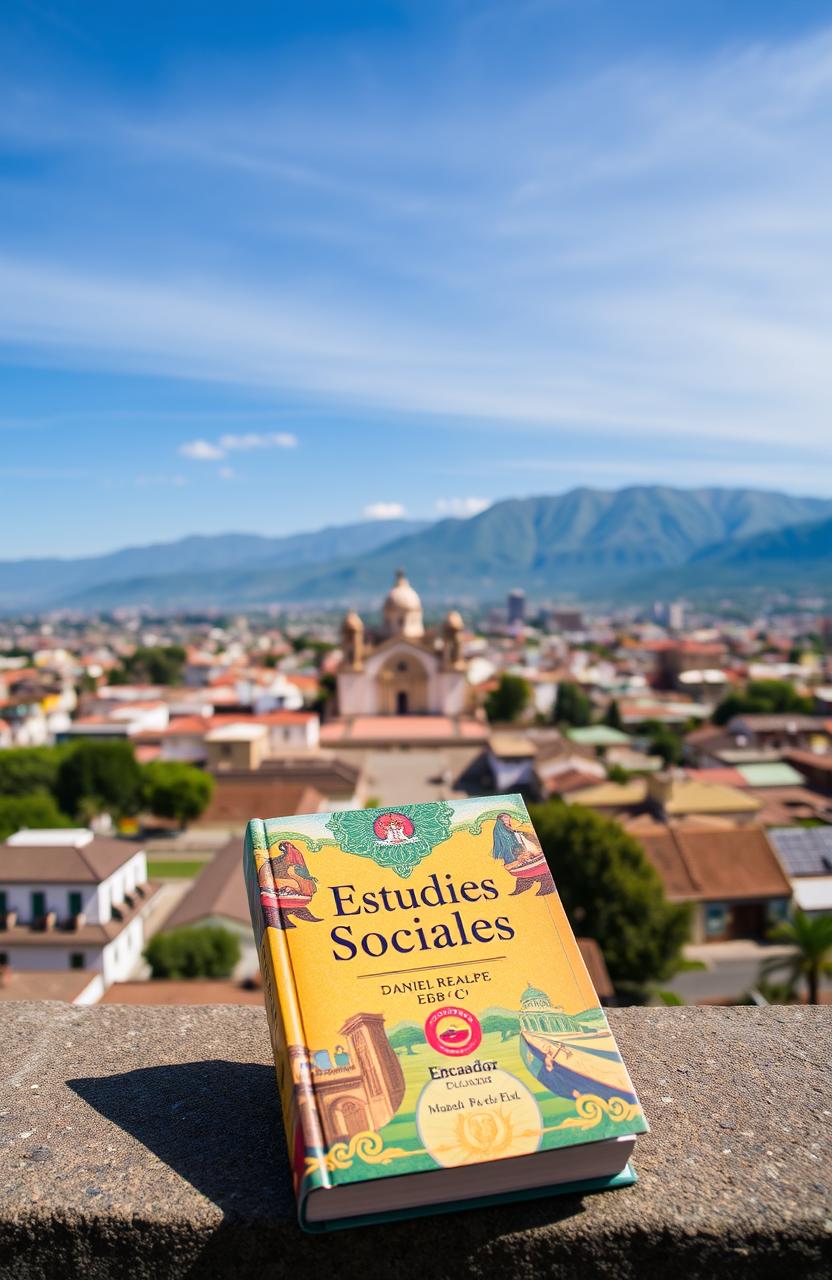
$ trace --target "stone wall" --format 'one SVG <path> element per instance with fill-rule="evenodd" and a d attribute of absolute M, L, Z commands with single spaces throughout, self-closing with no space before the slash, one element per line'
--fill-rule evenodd
<path fill-rule="evenodd" d="M 569 1196 L 317 1236 L 305 1235 L 296 1227 L 264 1014 L 249 1007 L 132 1008 L 0 1003 L 0 1274 L 4 1277 L 266 1277 L 425 1280 L 488 1276 L 639 1280 L 656 1277 L 825 1278 L 832 1274 L 832 1087 L 832 1008 L 701 1008 L 612 1010 L 610 1016 L 653 1130 L 638 1143 L 636 1187 L 592 1196 Z"/>

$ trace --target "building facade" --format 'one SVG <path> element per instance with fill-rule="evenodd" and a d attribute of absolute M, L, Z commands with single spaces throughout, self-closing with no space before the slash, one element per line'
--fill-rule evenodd
<path fill-rule="evenodd" d="M 13 971 L 35 972 L 85 970 L 101 979 L 91 987 L 91 998 L 96 1000 L 111 983 L 127 979 L 139 963 L 145 942 L 144 923 L 154 892 L 147 879 L 146 853 L 130 842 L 96 837 L 86 829 L 49 831 L 21 831 L 0 847 L 0 965 Z"/>
<path fill-rule="evenodd" d="M 337 674 L 338 711 L 342 717 L 365 715 L 462 715 L 468 708 L 467 665 L 462 653 L 463 620 L 455 610 L 449 611 L 440 630 L 425 630 L 421 601 L 401 569 L 384 603 L 382 628 L 376 633 L 366 633 L 362 619 L 353 610 L 346 615 L 342 628 L 342 661 Z"/>

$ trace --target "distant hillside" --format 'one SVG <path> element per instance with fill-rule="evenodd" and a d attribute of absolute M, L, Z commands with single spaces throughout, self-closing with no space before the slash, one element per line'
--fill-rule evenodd
<path fill-rule="evenodd" d="M 679 574 L 679 585 L 686 591 L 715 590 L 754 586 L 761 588 L 791 588 L 832 590 L 832 517 L 823 520 L 792 525 L 735 542 L 730 541 L 705 549 L 693 557 Z"/>
<path fill-rule="evenodd" d="M 523 586 L 531 596 L 577 595 L 583 598 L 682 590 L 724 579 L 746 585 L 753 566 L 766 565 L 775 582 L 781 564 L 796 563 L 812 578 L 825 555 L 821 536 L 808 531 L 825 527 L 832 518 L 832 501 L 744 489 L 678 489 L 661 486 L 637 486 L 613 492 L 579 488 L 562 495 L 505 500 L 470 519 L 447 519 L 430 525 L 402 522 L 367 523 L 275 540 L 246 535 L 188 539 L 165 546 L 132 549 L 87 561 L 0 563 L 0 603 L 7 607 L 58 605 L 92 610 L 125 605 L 147 605 L 160 608 L 252 606 L 273 602 L 342 604 L 376 602 L 388 588 L 395 569 L 402 564 L 427 602 L 495 600 L 513 586 Z"/>
<path fill-rule="evenodd" d="M 211 536 L 191 536 L 177 541 L 124 549 L 95 557 L 35 559 L 0 561 L 0 609 L 47 608 L 74 597 L 100 599 L 102 606 L 130 599 L 132 588 L 124 592 L 126 584 L 168 579 L 186 582 L 202 573 L 219 574 L 245 566 L 308 566 L 346 556 L 360 556 L 404 534 L 421 530 L 425 522 L 403 520 L 369 521 L 280 537 L 233 533 Z M 172 598 L 169 589 L 159 585 L 160 598 Z"/>

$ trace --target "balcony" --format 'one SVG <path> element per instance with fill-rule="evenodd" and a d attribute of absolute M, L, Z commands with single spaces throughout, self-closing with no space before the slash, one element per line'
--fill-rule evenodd
<path fill-rule="evenodd" d="M 303 1236 L 295 1221 L 264 1014 L 257 1007 L 131 1007 L 9 1003 L 0 1007 L 4 1068 L 0 1097 L 0 1251 L 3 1276 L 164 1277 L 325 1274 L 336 1278 L 390 1275 L 402 1280 L 448 1277 L 550 1276 L 558 1280 L 702 1278 L 828 1277 L 832 1268 L 832 1007 L 616 1009 L 609 1013 L 653 1129 L 637 1146 L 638 1186 L 604 1195 L 564 1197 L 315 1237 Z"/>

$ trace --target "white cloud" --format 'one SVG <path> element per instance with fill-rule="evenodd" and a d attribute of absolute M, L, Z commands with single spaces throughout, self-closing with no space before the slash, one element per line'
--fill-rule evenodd
<path fill-rule="evenodd" d="M 292 432 L 270 433 L 224 434 L 216 443 L 199 439 L 181 445 L 179 449 L 180 454 L 191 459 L 203 461 L 215 461 L 224 459 L 230 452 L 272 448 L 290 449 L 298 446 L 297 438 Z"/>
<path fill-rule="evenodd" d="M 492 505 L 492 499 L 471 496 L 465 497 L 438 498 L 435 502 L 435 510 L 441 515 L 465 518 L 471 517 L 480 513 Z"/>
<path fill-rule="evenodd" d="M 291 433 L 282 432 L 278 433 L 247 433 L 242 435 L 228 434 L 223 435 L 219 441 L 219 448 L 226 452 L 268 448 L 274 447 L 288 449 L 297 447 L 297 437 Z"/>
<path fill-rule="evenodd" d="M 363 512 L 365 518 L 373 520 L 389 520 L 401 518 L 406 515 L 406 510 L 403 504 L 394 502 L 380 502 L 366 505 Z"/>
<path fill-rule="evenodd" d="M 217 446 L 207 441 L 199 439 L 181 445 L 178 452 L 183 456 L 194 460 L 213 461 L 225 457 L 224 451 Z"/>
<path fill-rule="evenodd" d="M 227 466 L 223 466 L 218 469 L 218 476 L 224 480 L 229 480 L 234 479 L 235 473 L 232 467 Z"/>

